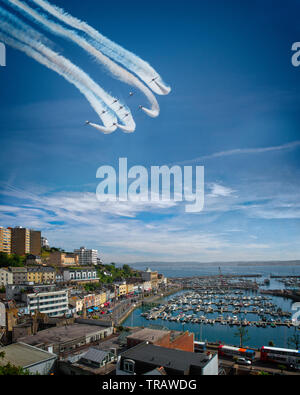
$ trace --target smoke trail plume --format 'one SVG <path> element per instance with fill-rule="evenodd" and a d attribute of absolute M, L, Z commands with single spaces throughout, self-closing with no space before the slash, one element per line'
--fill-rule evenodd
<path fill-rule="evenodd" d="M 0 14 L 2 17 L 0 24 L 0 29 L 12 36 L 20 42 L 24 43 L 28 46 L 24 52 L 30 54 L 29 49 L 30 47 L 44 55 L 43 64 L 65 77 L 75 85 L 87 96 L 93 101 L 93 107 L 95 110 L 95 98 L 101 104 L 97 106 L 96 111 L 106 128 L 102 128 L 99 124 L 97 129 L 105 133 L 110 133 L 117 129 L 118 124 L 115 116 L 112 115 L 115 110 L 112 104 L 120 102 L 108 94 L 98 85 L 83 71 L 61 55 L 59 55 L 43 44 L 41 39 L 41 35 L 18 18 L 6 11 L 0 8 Z M 124 130 L 130 132 L 134 131 L 135 125 L 133 120 L 128 117 L 128 122 L 125 122 Z M 49 59 L 49 63 L 45 64 L 45 59 Z M 19 44 L 17 49 L 21 49 Z M 10 23 L 5 22 L 7 19 Z M 15 42 L 14 47 L 16 48 Z"/>
<path fill-rule="evenodd" d="M 99 99 L 96 97 L 77 81 L 75 80 L 69 75 L 61 70 L 56 64 L 52 62 L 46 57 L 42 55 L 37 51 L 36 51 L 28 45 L 13 38 L 1 32 L 0 33 L 0 37 L 1 41 L 14 48 L 23 52 L 28 56 L 64 77 L 67 81 L 76 86 L 85 97 L 102 120 L 104 124 L 110 125 L 114 120 L 114 118 L 107 115 L 105 118 L 102 114 L 103 108 L 99 102 Z M 116 130 L 116 126 L 113 131 L 110 126 L 104 127 L 98 125 L 97 129 L 106 134 Z"/>
<path fill-rule="evenodd" d="M 74 42 L 94 57 L 98 61 L 108 68 L 109 71 L 118 79 L 140 90 L 148 99 L 151 105 L 151 109 L 149 109 L 142 107 L 144 112 L 153 117 L 157 117 L 159 114 L 159 106 L 155 97 L 149 89 L 136 77 L 104 55 L 83 37 L 79 36 L 76 31 L 67 29 L 61 25 L 52 21 L 51 21 L 40 13 L 32 9 L 25 4 L 20 2 L 19 0 L 5 0 L 16 8 L 20 10 L 44 28 L 48 29 L 52 33 L 64 37 Z M 124 108 L 123 110 L 119 110 L 120 117 L 123 118 L 129 110 Z"/>
<path fill-rule="evenodd" d="M 143 81 L 156 93 L 160 95 L 167 95 L 171 90 L 171 88 L 165 85 L 160 76 L 149 64 L 134 54 L 121 47 L 121 46 L 113 42 L 101 34 L 95 29 L 86 23 L 70 15 L 60 8 L 51 4 L 45 0 L 31 0 L 49 13 L 62 21 L 66 24 L 84 32 L 92 39 L 95 40 L 96 44 L 102 52 L 112 59 L 121 64 L 129 70 L 133 72 Z"/>
<path fill-rule="evenodd" d="M 15 9 L 35 23 L 54 34 L 70 40 L 78 45 L 106 67 L 118 79 L 138 89 L 145 95 L 151 105 L 150 109 L 140 105 L 140 107 L 146 114 L 152 117 L 158 117 L 160 110 L 157 101 L 150 88 L 157 94 L 164 95 L 170 93 L 170 88 L 166 86 L 156 71 L 147 63 L 134 54 L 121 47 L 102 35 L 86 23 L 64 12 L 61 8 L 52 5 L 46 0 L 29 0 L 52 16 L 58 19 L 59 23 L 52 20 L 38 9 L 34 9 L 24 2 L 17 0 L 0 0 Z M 40 63 L 56 72 L 78 88 L 87 99 L 102 121 L 104 126 L 86 121 L 88 125 L 104 133 L 111 133 L 118 128 L 127 133 L 133 133 L 136 126 L 129 108 L 106 92 L 82 70 L 67 59 L 54 51 L 49 46 L 49 42 L 45 37 L 15 16 L 0 7 L 0 29 L 7 34 L 2 34 L 3 41 L 17 49 L 22 51 Z M 64 25 L 73 26 L 72 30 Z"/>

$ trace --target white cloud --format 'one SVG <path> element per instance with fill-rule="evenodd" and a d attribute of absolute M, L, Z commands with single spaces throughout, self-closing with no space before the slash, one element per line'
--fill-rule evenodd
<path fill-rule="evenodd" d="M 198 215 L 187 215 L 181 205 L 171 206 L 129 202 L 123 205 L 117 202 L 102 204 L 96 200 L 95 193 L 63 192 L 53 192 L 42 189 L 41 193 L 12 188 L 6 188 L 2 193 L 11 204 L 0 205 L 0 223 L 4 226 L 14 226 L 19 225 L 40 229 L 49 239 L 52 245 L 72 250 L 81 245 L 98 249 L 104 261 L 130 262 L 139 260 L 164 260 L 169 261 L 190 260 L 206 262 L 211 261 L 279 259 L 281 255 L 289 257 L 289 247 L 285 253 L 276 242 L 265 241 L 261 236 L 258 243 L 249 242 L 248 234 L 240 224 L 228 228 L 212 226 L 212 223 L 229 210 L 235 210 L 246 217 L 273 215 L 277 203 L 278 210 L 297 210 L 297 190 L 294 191 L 296 195 L 281 195 L 268 200 L 262 204 L 244 205 L 245 201 L 256 198 L 262 192 L 250 185 L 249 189 L 256 192 L 251 196 L 242 190 L 238 197 L 234 195 L 235 190 L 216 183 L 208 184 L 212 193 L 208 196 L 206 210 Z M 272 190 L 266 184 L 263 199 L 272 195 Z M 295 259 L 297 248 L 290 252 L 291 259 Z M 148 220 L 138 214 L 148 214 Z M 240 230 L 244 230 L 244 236 L 240 235 Z"/>
<path fill-rule="evenodd" d="M 208 195 L 206 196 L 211 197 L 227 197 L 233 195 L 234 192 L 236 192 L 232 189 L 216 183 L 212 183 L 208 185 L 211 190 L 211 193 Z"/>
<path fill-rule="evenodd" d="M 184 161 L 176 164 L 186 164 L 198 162 L 205 160 L 230 156 L 246 154 L 259 154 L 272 152 L 277 151 L 291 150 L 300 147 L 300 141 L 296 141 L 276 146 L 260 148 L 261 147 L 255 148 L 241 148 L 224 151 L 213 153 L 209 155 L 200 156 L 200 157 Z"/>

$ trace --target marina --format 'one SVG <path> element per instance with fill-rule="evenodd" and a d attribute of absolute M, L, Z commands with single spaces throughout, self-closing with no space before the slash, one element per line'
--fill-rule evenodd
<path fill-rule="evenodd" d="M 157 301 L 156 304 L 147 305 L 147 303 L 137 309 L 123 322 L 124 326 L 162 327 L 174 330 L 194 332 L 195 340 L 239 345 L 239 339 L 237 333 L 242 326 L 248 331 L 243 341 L 244 346 L 255 347 L 261 347 L 267 345 L 271 342 L 277 347 L 294 348 L 290 340 L 300 330 L 292 324 L 292 306 L 293 300 L 263 292 L 273 288 L 285 290 L 286 285 L 283 276 L 290 268 L 278 268 L 278 277 L 271 277 L 269 270 L 263 269 L 247 276 L 243 273 L 231 275 L 227 271 L 226 275 L 219 274 L 217 267 L 209 276 L 207 268 L 203 268 L 206 274 L 194 275 L 187 277 L 174 278 L 171 280 L 183 287 L 182 291 Z"/>
<path fill-rule="evenodd" d="M 172 322 L 212 325 L 219 322 L 221 325 L 238 326 L 274 327 L 281 326 L 292 327 L 291 312 L 285 311 L 278 307 L 272 302 L 270 297 L 264 296 L 244 296 L 243 291 L 236 291 L 231 294 L 218 293 L 213 291 L 193 292 L 185 293 L 171 299 L 166 303 L 153 308 L 146 312 L 140 314 L 148 320 L 155 320 L 159 319 Z M 257 316 L 259 318 L 253 321 L 253 316 Z"/>

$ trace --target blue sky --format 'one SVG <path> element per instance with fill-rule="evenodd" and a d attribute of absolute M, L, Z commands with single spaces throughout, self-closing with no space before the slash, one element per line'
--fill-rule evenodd
<path fill-rule="evenodd" d="M 173 89 L 170 95 L 158 97 L 162 113 L 154 120 L 138 110 L 138 105 L 146 103 L 144 97 L 138 92 L 131 98 L 127 97 L 131 88 L 113 78 L 94 60 L 75 45 L 45 32 L 56 50 L 86 71 L 103 88 L 125 101 L 130 106 L 137 125 L 135 133 L 126 135 L 119 130 L 108 136 L 83 125 L 86 119 L 98 123 L 97 115 L 79 91 L 59 76 L 16 50 L 7 47 L 7 67 L 0 69 L 1 104 L 0 109 L 1 131 L 0 184 L 0 224 L 5 227 L 18 225 L 41 229 L 52 245 L 71 250 L 82 245 L 98 249 L 104 261 L 129 262 L 145 260 L 182 261 L 220 261 L 290 259 L 300 259 L 300 187 L 299 183 L 300 163 L 300 69 L 291 65 L 292 44 L 300 40 L 299 1 L 288 0 L 282 8 L 282 1 L 190 0 L 183 2 L 166 0 L 150 6 L 142 1 L 96 2 L 92 0 L 70 2 L 58 0 L 54 4 L 62 7 L 72 15 L 86 21 L 103 34 L 150 63 Z M 96 199 L 96 169 L 102 165 L 117 166 L 119 157 L 127 157 L 129 166 L 141 165 L 146 167 L 176 163 L 205 166 L 205 208 L 200 214 L 186 214 L 182 204 L 167 205 L 120 203 L 101 205 Z"/>

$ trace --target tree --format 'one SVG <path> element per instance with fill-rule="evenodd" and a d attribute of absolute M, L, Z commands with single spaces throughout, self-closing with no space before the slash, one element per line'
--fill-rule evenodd
<path fill-rule="evenodd" d="M 26 258 L 25 256 L 21 256 L 16 254 L 9 254 L 2 252 L 0 252 L 0 267 L 10 267 L 8 266 L 16 267 L 20 267 L 24 266 L 24 262 Z"/>
<path fill-rule="evenodd" d="M 240 346 L 242 349 L 244 342 L 246 342 L 251 339 L 250 338 L 248 334 L 248 330 L 244 327 L 240 326 L 237 331 L 234 335 L 235 337 L 239 337 L 240 341 Z"/>
<path fill-rule="evenodd" d="M 271 374 L 265 371 L 260 371 L 256 374 L 261 375 L 269 375 Z"/>
<path fill-rule="evenodd" d="M 0 367 L 0 376 L 3 375 L 30 375 L 30 373 L 29 371 L 24 369 L 21 367 L 16 366 L 9 363 L 6 364 L 1 366 Z M 0 359 L 4 359 L 5 355 L 5 352 L 1 352 L 0 355 Z"/>
<path fill-rule="evenodd" d="M 268 342 L 270 343 L 268 343 L 269 347 L 274 347 L 275 345 L 273 341 L 272 340 Z"/>

